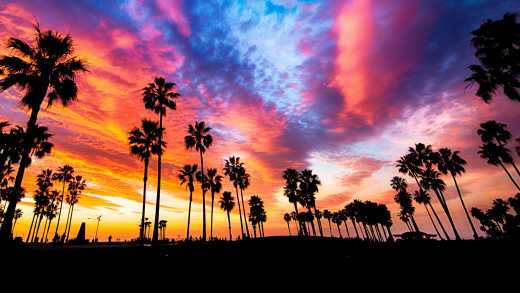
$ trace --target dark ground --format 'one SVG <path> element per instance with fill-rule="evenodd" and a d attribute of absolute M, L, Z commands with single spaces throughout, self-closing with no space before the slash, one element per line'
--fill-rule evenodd
<path fill-rule="evenodd" d="M 310 274 L 314 277 L 330 275 L 338 275 L 351 280 L 355 275 L 386 276 L 395 274 L 406 279 L 410 277 L 445 280 L 450 277 L 460 280 L 461 276 L 468 274 L 473 281 L 485 282 L 494 280 L 496 275 L 504 279 L 509 272 L 519 276 L 520 252 L 520 243 L 513 241 L 401 241 L 394 243 L 370 243 L 353 240 L 322 238 L 269 237 L 237 242 L 199 242 L 168 244 L 162 244 L 156 247 L 141 247 L 124 243 L 106 243 L 57 247 L 47 246 L 29 246 L 21 245 L 1 248 L 3 269 L 7 263 L 24 267 L 36 265 L 50 270 L 54 267 L 67 268 L 64 273 L 74 273 L 79 270 L 99 274 L 129 273 L 139 275 L 143 269 L 150 275 L 156 273 L 169 275 L 170 272 L 179 271 L 183 276 L 202 271 L 214 274 L 232 274 L 228 277 L 247 276 L 252 277 L 259 272 L 281 276 L 297 276 L 305 281 L 305 276 Z M 333 278 L 335 282 L 343 279 Z"/>

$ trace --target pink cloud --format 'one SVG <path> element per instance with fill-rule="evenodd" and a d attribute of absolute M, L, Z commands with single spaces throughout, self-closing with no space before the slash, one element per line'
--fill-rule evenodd
<path fill-rule="evenodd" d="M 172 22 L 177 26 L 179 31 L 183 36 L 188 37 L 191 35 L 191 29 L 188 21 L 182 12 L 183 4 L 182 0 L 155 0 L 158 7 L 167 19 Z"/>

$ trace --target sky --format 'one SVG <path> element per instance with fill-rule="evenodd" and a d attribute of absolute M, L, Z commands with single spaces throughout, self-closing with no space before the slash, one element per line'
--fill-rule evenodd
<path fill-rule="evenodd" d="M 369 200 L 387 204 L 392 211 L 395 233 L 405 232 L 405 225 L 400 221 L 389 180 L 398 173 L 394 162 L 417 142 L 459 150 L 468 163 L 465 174 L 458 179 L 468 207 L 488 207 L 494 198 L 511 196 L 516 190 L 502 170 L 486 164 L 477 154 L 479 139 L 475 132 L 481 122 L 493 119 L 506 123 L 516 138 L 520 136 L 519 105 L 499 95 L 488 105 L 474 95 L 476 88 L 465 88 L 464 80 L 469 74 L 467 66 L 476 62 L 470 42 L 470 32 L 487 19 L 497 19 L 507 12 L 520 12 L 519 1 L 451 0 L 356 0 L 334 1 L 300 0 L 244 1 L 173 0 L 81 1 L 2 1 L 0 5 L 0 54 L 8 54 L 5 44 L 12 35 L 30 42 L 34 36 L 33 23 L 72 36 L 77 56 L 86 61 L 89 71 L 78 77 L 79 99 L 67 108 L 56 105 L 41 112 L 38 123 L 49 127 L 55 147 L 51 155 L 33 163 L 26 173 L 23 184 L 28 192 L 20 204 L 24 214 L 15 227 L 15 236 L 25 236 L 31 220 L 35 177 L 42 169 L 70 164 L 87 179 L 88 186 L 75 209 L 71 234 L 75 234 L 81 222 L 87 223 L 87 237 L 93 238 L 97 216 L 102 215 L 99 238 L 129 239 L 137 236 L 141 212 L 143 163 L 129 154 L 127 135 L 130 129 L 139 125 L 142 118 L 159 119 L 143 107 L 141 89 L 158 75 L 176 83 L 181 96 L 177 102 L 177 110 L 168 112 L 165 120 L 167 148 L 164 158 L 160 218 L 168 221 L 166 232 L 168 238 L 181 238 L 185 235 L 189 194 L 176 177 L 183 164 L 199 163 L 198 153 L 184 148 L 183 141 L 188 124 L 202 120 L 211 126 L 214 143 L 205 155 L 205 166 L 221 169 L 226 158 L 233 155 L 241 157 L 252 178 L 244 197 L 258 194 L 265 202 L 267 212 L 266 235 L 287 235 L 283 214 L 293 209 L 283 194 L 282 172 L 287 168 L 311 168 L 323 181 L 316 199 L 319 209 L 338 210 L 354 199 Z M 24 126 L 29 114 L 20 104 L 20 93 L 13 89 L 0 94 L 0 119 Z M 445 177 L 449 206 L 462 237 L 471 238 L 471 232 L 450 177 Z M 156 189 L 156 160 L 150 166 L 146 215 L 153 220 Z M 202 224 L 201 193 L 197 187 L 194 197 L 191 229 L 194 236 L 200 236 Z M 227 216 L 215 205 L 215 233 L 222 237 L 227 235 Z M 434 232 L 423 206 L 416 206 L 416 218 L 421 229 L 430 233 Z M 240 234 L 238 212 L 234 211 L 231 219 L 234 236 Z M 226 179 L 223 190 L 234 190 Z M 435 199 L 434 206 L 442 212 Z"/>

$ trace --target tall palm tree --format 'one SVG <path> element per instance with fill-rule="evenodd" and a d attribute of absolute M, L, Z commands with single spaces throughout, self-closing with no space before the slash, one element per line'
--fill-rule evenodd
<path fill-rule="evenodd" d="M 517 22 L 517 14 L 507 13 L 502 18 L 494 21 L 489 19 L 485 22 L 476 30 L 472 32 L 473 37 L 471 41 L 475 49 L 475 56 L 481 64 L 468 66 L 472 73 L 465 81 L 470 85 L 477 84 L 478 88 L 476 95 L 480 97 L 488 104 L 497 90 L 501 88 L 506 96 L 510 99 L 514 101 L 520 102 L 520 61 L 518 57 L 520 44 L 520 23 Z"/>
<path fill-rule="evenodd" d="M 315 194 L 319 191 L 318 186 L 322 184 L 317 175 L 312 173 L 312 170 L 305 169 L 299 173 L 300 179 L 300 188 L 302 204 L 307 208 L 310 213 L 312 207 L 316 215 L 316 211 Z M 321 223 L 318 219 L 318 224 L 320 235 L 323 236 L 323 233 L 321 227 Z M 316 234 L 313 220 L 311 223 L 311 227 L 313 231 L 314 235 Z"/>
<path fill-rule="evenodd" d="M 143 196 L 141 220 L 140 231 L 140 238 L 141 244 L 144 244 L 144 228 L 145 212 L 146 198 L 148 174 L 149 161 L 152 155 L 158 155 L 163 153 L 167 143 L 159 140 L 160 134 L 163 130 L 159 128 L 158 123 L 154 121 L 143 119 L 141 122 L 141 128 L 136 127 L 131 130 L 128 137 L 130 149 L 130 153 L 135 156 L 140 160 L 144 162 L 143 191 Z"/>
<path fill-rule="evenodd" d="M 181 186 L 185 184 L 190 193 L 189 201 L 188 220 L 187 229 L 186 240 L 190 240 L 190 224 L 191 214 L 192 196 L 194 189 L 194 181 L 195 175 L 197 171 L 197 164 L 189 165 L 189 164 L 182 167 L 184 168 L 180 170 L 178 177 L 180 181 Z"/>
<path fill-rule="evenodd" d="M 507 129 L 507 125 L 493 120 L 491 120 L 481 124 L 479 130 L 478 128 L 477 133 L 481 138 L 481 139 L 484 144 L 489 143 L 494 143 L 501 149 L 500 152 L 503 153 L 510 153 L 509 149 L 506 146 L 509 141 L 512 137 L 511 133 Z M 502 161 L 507 164 L 511 164 L 520 177 L 520 171 L 511 156 L 507 156 L 507 158 L 503 158 Z"/>
<path fill-rule="evenodd" d="M 222 188 L 222 181 L 223 177 L 217 173 L 217 169 L 213 168 L 208 168 L 207 173 L 208 173 L 207 177 L 211 192 L 211 216 L 210 235 L 210 239 L 213 239 L 213 220 L 214 198 L 216 193 L 220 193 L 220 192 Z"/>
<path fill-rule="evenodd" d="M 156 77 L 153 82 L 148 84 L 143 90 L 143 101 L 146 109 L 150 110 L 159 115 L 159 127 L 160 131 L 159 136 L 159 145 L 163 145 L 163 136 L 164 132 L 163 123 L 163 118 L 166 114 L 168 109 L 175 110 L 176 108 L 176 99 L 181 95 L 175 90 L 176 84 L 172 82 L 168 82 L 162 77 Z M 157 191 L 155 212 L 152 242 L 157 242 L 158 238 L 158 229 L 160 209 L 161 174 L 162 166 L 162 153 L 159 153 L 157 165 L 158 169 L 157 176 Z"/>
<path fill-rule="evenodd" d="M 65 185 L 70 183 L 73 177 L 74 172 L 74 168 L 72 166 L 68 165 L 64 165 L 64 166 L 59 167 L 55 173 L 53 175 L 53 181 L 57 181 L 62 183 L 62 191 L 60 195 L 57 199 L 57 200 L 60 204 L 59 212 L 58 214 L 58 218 L 53 239 L 56 241 L 59 239 L 58 232 L 60 222 L 63 203 L 65 196 Z"/>
<path fill-rule="evenodd" d="M 520 191 L 520 187 L 514 179 L 506 167 L 505 168 L 504 162 L 512 161 L 512 156 L 507 148 L 501 147 L 496 144 L 492 142 L 488 142 L 479 147 L 478 153 L 482 158 L 487 160 L 487 163 L 496 166 L 500 165 L 506 173 L 516 188 Z"/>
<path fill-rule="evenodd" d="M 459 176 L 466 171 L 465 170 L 464 166 L 467 162 L 459 155 L 459 151 L 452 152 L 449 148 L 440 148 L 439 151 L 437 166 L 440 172 L 446 175 L 449 173 L 452 177 L 455 185 L 462 205 L 468 221 L 472 229 L 474 240 L 479 238 L 463 199 L 462 194 L 455 176 Z"/>
<path fill-rule="evenodd" d="M 242 208 L 240 204 L 240 197 L 238 191 L 239 182 L 241 181 L 241 170 L 243 163 L 241 162 L 239 157 L 232 156 L 225 160 L 224 171 L 225 176 L 227 176 L 232 183 L 235 188 L 239 210 L 239 214 L 241 229 L 243 239 L 245 235 L 243 225 L 242 212 Z M 243 220 L 246 220 L 245 216 Z"/>
<path fill-rule="evenodd" d="M 328 221 L 329 227 L 330 237 L 334 237 L 333 236 L 331 225 L 331 222 L 332 214 L 329 210 L 325 209 L 323 212 L 323 218 L 324 218 Z"/>
<path fill-rule="evenodd" d="M 288 197 L 289 202 L 293 204 L 295 211 L 296 215 L 300 214 L 298 210 L 298 202 L 301 202 L 301 194 L 299 191 L 299 183 L 300 177 L 298 171 L 294 169 L 288 168 L 283 172 L 283 177 L 285 181 L 284 190 L 284 196 Z M 299 231 L 307 237 L 307 230 L 304 223 L 303 224 L 299 217 L 297 217 L 300 228 Z"/>
<path fill-rule="evenodd" d="M 290 214 L 289 213 L 285 213 L 284 216 L 284 221 L 286 221 L 288 229 L 289 235 L 290 236 L 292 236 L 291 229 L 290 231 L 290 226 L 289 224 L 291 220 L 292 219 Z"/>
<path fill-rule="evenodd" d="M 446 188 L 446 183 L 440 178 L 440 173 L 432 168 L 428 167 L 422 174 L 420 183 L 423 187 L 425 191 L 433 190 L 437 197 L 449 221 L 454 233 L 456 240 L 460 240 L 461 239 L 453 220 L 446 201 L 444 196 L 444 192 Z"/>
<path fill-rule="evenodd" d="M 16 38 L 9 38 L 7 46 L 10 50 L 11 55 L 4 55 L 0 57 L 0 93 L 14 86 L 20 89 L 23 94 L 21 101 L 31 112 L 27 125 L 26 138 L 22 146 L 23 150 L 14 185 L 15 192 L 21 190 L 24 173 L 30 162 L 30 157 L 37 128 L 37 118 L 43 103 L 46 99 L 48 107 L 59 101 L 65 106 L 76 99 L 78 90 L 75 79 L 78 72 L 85 72 L 86 68 L 83 61 L 75 56 L 73 42 L 70 35 L 63 36 L 59 33 L 51 31 L 41 31 L 38 25 L 35 26 L 36 35 L 32 45 Z M 9 239 L 12 226 L 12 222 L 16 208 L 17 200 L 11 198 L 0 232 L 0 241 Z"/>
<path fill-rule="evenodd" d="M 211 129 L 210 127 L 206 125 L 204 121 L 198 122 L 196 121 L 194 125 L 189 124 L 188 129 L 188 135 L 184 139 L 186 149 L 194 149 L 199 152 L 200 157 L 201 167 L 200 171 L 202 175 L 201 178 L 205 180 L 204 172 L 203 155 L 206 151 L 212 144 L 213 140 L 212 136 L 209 133 Z M 207 183 L 203 181 L 201 183 L 201 187 L 203 199 L 203 223 L 202 240 L 205 241 L 206 239 L 206 206 L 204 186 Z"/>
<path fill-rule="evenodd" d="M 65 241 L 68 241 L 72 222 L 73 213 L 75 205 L 79 202 L 79 199 L 82 193 L 86 188 L 86 180 L 80 175 L 75 175 L 71 181 L 68 186 L 68 194 L 66 200 L 69 205 L 69 211 L 68 224 L 66 227 L 66 232 Z"/>
<path fill-rule="evenodd" d="M 230 220 L 230 213 L 233 209 L 235 204 L 234 199 L 230 191 L 224 191 L 221 196 L 220 201 L 219 199 L 220 206 L 222 210 L 226 211 L 228 220 L 228 225 L 230 241 L 232 241 L 231 223 Z"/>

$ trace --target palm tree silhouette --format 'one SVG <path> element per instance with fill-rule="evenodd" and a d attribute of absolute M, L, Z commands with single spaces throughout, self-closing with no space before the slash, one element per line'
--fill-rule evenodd
<path fill-rule="evenodd" d="M 292 219 L 290 214 L 289 213 L 285 213 L 284 216 L 284 221 L 286 221 L 288 229 L 289 235 L 289 236 L 293 236 L 292 235 L 290 228 L 290 223 L 291 219 Z"/>
<path fill-rule="evenodd" d="M 332 214 L 329 210 L 325 209 L 323 212 L 323 218 L 324 218 L 328 221 L 329 227 L 330 237 L 334 237 L 333 236 L 331 225 L 331 222 Z"/>
<path fill-rule="evenodd" d="M 479 130 L 478 128 L 477 133 L 481 138 L 481 139 L 484 144 L 489 143 L 494 143 L 500 148 L 499 153 L 510 153 L 509 149 L 506 146 L 509 141 L 512 137 L 511 133 L 507 129 L 507 125 L 502 123 L 497 122 L 493 120 L 491 120 L 481 124 Z M 520 171 L 516 165 L 513 159 L 510 155 L 505 155 L 502 161 L 507 164 L 511 164 L 520 177 Z"/>
<path fill-rule="evenodd" d="M 342 234 L 341 233 L 340 225 L 342 221 L 338 212 L 334 212 L 332 215 L 332 222 L 337 225 L 338 232 L 339 236 L 339 238 L 343 238 Z"/>
<path fill-rule="evenodd" d="M 18 219 L 22 217 L 23 215 L 23 211 L 20 209 L 16 209 L 15 213 L 13 226 L 11 234 L 12 233 L 13 233 Z"/>
<path fill-rule="evenodd" d="M 14 177 L 12 175 L 14 171 L 13 165 L 18 164 L 20 160 L 22 150 L 21 145 L 23 138 L 20 132 L 16 128 L 6 129 L 11 125 L 5 121 L 0 121 L 0 190 L 2 193 L 2 195 L 6 195 L 9 185 L 14 181 Z M 0 200 L 7 200 L 7 198 L 2 197 Z M 5 128 L 7 131 L 3 132 Z"/>
<path fill-rule="evenodd" d="M 247 237 L 250 238 L 250 235 L 247 222 L 245 219 L 248 217 L 246 211 L 244 204 L 244 202 L 243 191 L 249 187 L 250 183 L 250 174 L 247 173 L 243 163 L 242 163 L 238 169 L 238 186 L 240 190 L 240 197 L 242 205 L 242 210 L 244 214 L 244 227 L 245 225 Z"/>
<path fill-rule="evenodd" d="M 520 25 L 517 21 L 517 14 L 506 13 L 502 19 L 493 21 L 489 19 L 485 22 L 476 30 L 472 32 L 473 37 L 471 41 L 475 49 L 475 57 L 480 61 L 480 65 L 470 65 L 469 68 L 473 73 L 465 80 L 469 86 L 477 83 L 478 87 L 476 95 L 482 98 L 486 103 L 490 102 L 497 89 L 501 87 L 505 95 L 510 99 L 514 101 L 520 102 L 520 95 L 518 91 L 520 80 L 519 74 L 520 70 L 520 61 L 518 57 L 520 41 L 519 37 L 520 33 Z"/>
<path fill-rule="evenodd" d="M 55 217 L 57 212 L 57 206 L 56 202 L 58 199 L 60 195 L 59 191 L 55 190 L 51 190 L 49 194 L 50 204 L 47 205 L 44 211 L 46 219 L 45 225 L 44 226 L 44 230 L 41 239 L 45 242 L 47 242 L 48 238 L 48 232 L 49 232 L 52 221 Z M 53 173 L 53 177 L 54 179 L 54 175 Z"/>
<path fill-rule="evenodd" d="M 45 214 L 45 208 L 49 205 L 50 201 L 50 195 L 51 189 L 53 185 L 52 180 L 52 170 L 46 169 L 41 171 L 41 173 L 37 175 L 37 188 L 34 193 L 35 207 L 35 213 L 37 216 L 35 223 L 35 228 L 31 236 L 31 228 L 30 228 L 28 237 L 26 241 L 34 242 L 37 238 L 41 222 Z"/>
<path fill-rule="evenodd" d="M 62 183 L 62 191 L 57 200 L 60 204 L 57 223 L 56 226 L 53 240 L 56 241 L 59 239 L 58 232 L 60 222 L 63 203 L 65 196 L 65 185 L 70 183 L 73 177 L 74 172 L 74 168 L 72 166 L 68 165 L 64 165 L 64 166 L 59 167 L 55 173 L 53 175 L 53 181 L 57 181 Z"/>
<path fill-rule="evenodd" d="M 159 140 L 160 134 L 163 130 L 159 128 L 158 123 L 154 121 L 143 119 L 141 122 L 141 128 L 135 127 L 129 133 L 128 137 L 130 149 L 130 153 L 135 156 L 140 160 L 144 162 L 143 191 L 143 196 L 141 220 L 140 231 L 140 238 L 141 244 L 144 244 L 145 235 L 144 230 L 145 211 L 148 173 L 149 161 L 152 155 L 158 155 L 163 153 L 167 143 Z"/>
<path fill-rule="evenodd" d="M 197 164 L 192 164 L 194 165 L 185 165 L 180 171 L 178 177 L 180 181 L 181 186 L 185 184 L 190 193 L 189 201 L 188 220 L 186 237 L 186 241 L 190 239 L 190 224 L 191 214 L 192 196 L 194 189 L 194 181 L 195 175 L 197 171 Z"/>
<path fill-rule="evenodd" d="M 221 196 L 220 200 L 219 201 L 221 209 L 227 212 L 228 224 L 229 233 L 230 241 L 232 241 L 231 223 L 230 220 L 230 213 L 233 209 L 235 204 L 234 199 L 230 191 L 224 191 Z"/>
<path fill-rule="evenodd" d="M 408 216 L 412 223 L 414 228 L 415 232 L 421 232 L 415 220 L 413 215 L 415 211 L 415 209 L 412 204 L 411 194 L 406 191 L 407 185 L 406 181 L 402 178 L 396 176 L 391 179 L 391 187 L 397 192 L 394 197 L 394 201 L 400 205 L 401 209 L 401 213 Z"/>
<path fill-rule="evenodd" d="M 217 194 L 221 192 L 222 187 L 222 183 L 223 177 L 217 173 L 217 169 L 213 168 L 208 168 L 208 174 L 207 177 L 209 186 L 210 184 L 211 196 L 211 214 L 210 235 L 210 239 L 213 239 L 213 219 L 214 201 L 215 196 L 216 192 Z"/>
<path fill-rule="evenodd" d="M 163 145 L 163 136 L 164 132 L 163 123 L 163 117 L 166 116 L 167 109 L 176 110 L 176 99 L 181 95 L 175 91 L 176 84 L 172 82 L 168 82 L 162 77 L 156 77 L 153 82 L 148 84 L 143 90 L 143 100 L 145 108 L 159 114 L 159 129 L 161 130 L 159 134 L 159 145 Z M 157 242 L 158 238 L 158 228 L 160 209 L 161 174 L 162 160 L 161 162 L 162 153 L 159 153 L 157 167 L 158 167 L 157 178 L 157 192 L 155 213 L 152 242 Z"/>
<path fill-rule="evenodd" d="M 65 241 L 68 241 L 71 227 L 72 223 L 72 219 L 75 205 L 77 204 L 82 193 L 86 188 L 86 181 L 81 175 L 75 175 L 71 181 L 68 186 L 68 194 L 66 200 L 69 205 L 69 210 L 68 223 L 66 227 L 66 234 Z"/>
<path fill-rule="evenodd" d="M 452 177 L 455 185 L 462 205 L 465 213 L 472 229 L 474 239 L 478 239 L 478 235 L 475 228 L 465 204 L 456 178 L 457 175 L 460 175 L 465 172 L 464 166 L 467 162 L 458 154 L 461 152 L 457 151 L 452 152 L 449 148 L 440 148 L 439 151 L 437 166 L 440 172 L 446 175 L 449 173 Z"/>
<path fill-rule="evenodd" d="M 298 202 L 302 202 L 301 198 L 301 194 L 299 190 L 299 181 L 300 177 L 298 171 L 294 169 L 288 168 L 283 172 L 283 177 L 285 181 L 284 190 L 284 195 L 288 198 L 289 202 L 294 205 L 295 212 L 298 217 L 297 217 L 300 228 L 300 234 L 307 236 L 307 230 L 305 224 L 301 220 L 299 216 L 300 215 L 297 204 Z"/>
<path fill-rule="evenodd" d="M 184 139 L 186 149 L 194 148 L 195 150 L 199 152 L 200 157 L 201 167 L 200 171 L 201 173 L 201 186 L 203 201 L 203 223 L 202 240 L 205 241 L 206 239 L 206 226 L 205 191 L 205 187 L 207 183 L 205 181 L 206 177 L 204 174 L 203 153 L 212 145 L 213 139 L 209 133 L 211 129 L 210 127 L 206 125 L 204 121 L 198 122 L 196 121 L 194 125 L 189 124 L 188 129 L 188 135 Z"/>
<path fill-rule="evenodd" d="M 312 170 L 305 169 L 299 173 L 300 181 L 300 189 L 301 195 L 300 197 L 302 201 L 302 205 L 308 209 L 308 211 L 312 213 L 311 208 L 315 209 L 314 210 L 314 214 L 316 214 L 316 210 L 315 195 L 318 191 L 318 186 L 322 184 L 317 175 L 312 173 Z M 318 224 L 320 235 L 323 236 L 323 232 L 321 227 L 321 223 L 318 218 Z M 313 220 L 311 222 L 311 227 L 315 236 L 316 234 Z"/>
<path fill-rule="evenodd" d="M 164 242 L 165 239 L 165 233 L 167 221 L 165 220 L 160 220 L 159 223 L 159 227 L 161 231 L 161 237 Z"/>
<path fill-rule="evenodd" d="M 242 208 L 240 204 L 240 197 L 238 192 L 238 188 L 241 177 L 241 170 L 243 163 L 241 162 L 239 157 L 232 156 L 225 160 L 224 173 L 225 176 L 228 176 L 229 180 L 234 183 L 232 184 L 235 188 L 239 210 L 239 215 L 241 227 L 242 239 L 245 235 L 244 232 L 242 214 Z M 245 216 L 243 220 L 246 220 Z"/>
<path fill-rule="evenodd" d="M 356 216 L 356 210 L 354 204 L 355 203 L 350 203 L 346 205 L 343 210 L 344 210 L 344 214 L 350 219 L 352 223 L 356 234 L 356 238 L 360 239 L 359 235 L 358 230 L 356 226 L 355 220 Z"/>
<path fill-rule="evenodd" d="M 14 191 L 20 191 L 25 170 L 30 163 L 30 155 L 32 151 L 34 138 L 37 130 L 37 118 L 43 102 L 47 99 L 48 108 L 58 100 L 65 106 L 76 99 L 78 90 L 75 82 L 77 72 L 87 71 L 83 61 L 75 56 L 73 42 L 70 35 L 64 36 L 54 31 L 41 31 L 39 25 L 35 25 L 36 36 L 33 41 L 34 46 L 16 38 L 9 38 L 7 46 L 13 55 L 5 55 L 0 57 L 0 72 L 3 77 L 0 81 L 0 93 L 14 86 L 24 91 L 21 103 L 29 109 L 31 113 L 27 125 L 27 130 L 22 148 L 22 154 L 14 185 Z M 10 200 L 0 232 L 0 240 L 9 240 L 12 227 L 12 222 L 16 208 L 17 201 L 15 197 Z"/>
<path fill-rule="evenodd" d="M 487 163 L 496 166 L 500 165 L 504 170 L 516 188 L 520 191 L 520 187 L 505 166 L 503 162 L 508 162 L 512 161 L 512 157 L 509 150 L 507 148 L 501 147 L 494 143 L 490 142 L 486 143 L 479 147 L 478 153 L 483 159 L 487 160 Z"/>
<path fill-rule="evenodd" d="M 257 195 L 254 195 L 249 199 L 248 204 L 250 206 L 250 210 L 249 219 L 251 222 L 253 226 L 255 238 L 256 238 L 256 229 L 258 225 L 258 227 L 259 233 L 262 238 L 263 234 L 262 223 L 264 221 L 265 216 L 264 203 L 262 199 Z"/>

